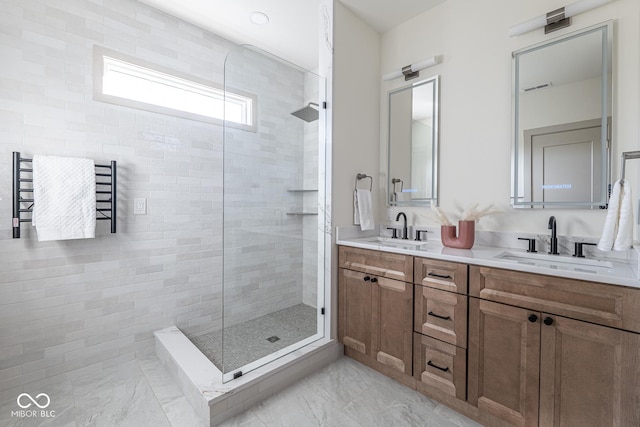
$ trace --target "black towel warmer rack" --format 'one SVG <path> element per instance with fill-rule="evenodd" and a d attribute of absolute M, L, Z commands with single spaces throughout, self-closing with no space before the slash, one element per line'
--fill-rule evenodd
<path fill-rule="evenodd" d="M 33 159 L 21 157 L 20 152 L 13 152 L 13 213 L 12 217 L 13 238 L 20 238 L 20 227 L 22 222 L 31 222 L 31 218 L 24 218 L 22 214 L 32 213 L 33 209 L 33 186 L 29 187 L 23 187 L 22 183 L 33 183 L 32 173 L 34 168 L 23 166 L 23 163 L 32 163 Z M 116 233 L 117 191 L 117 165 L 116 161 L 111 161 L 110 164 L 95 164 L 96 172 L 96 220 L 110 220 L 111 233 Z M 31 198 L 23 197 L 24 193 L 31 194 Z M 28 204 L 27 208 L 22 206 Z"/>

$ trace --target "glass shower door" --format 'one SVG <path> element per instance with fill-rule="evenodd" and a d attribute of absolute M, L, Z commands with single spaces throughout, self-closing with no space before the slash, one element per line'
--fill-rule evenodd
<path fill-rule="evenodd" d="M 319 127 L 325 123 L 321 107 L 325 94 L 325 81 L 318 76 L 255 48 L 243 46 L 229 52 L 225 64 L 225 92 L 241 95 L 225 98 L 223 221 L 223 319 L 221 368 L 225 382 L 324 337 L 323 309 L 324 305 L 324 215 L 318 215 L 319 208 L 324 211 L 324 173 L 319 170 L 324 161 L 324 141 L 320 141 Z"/>

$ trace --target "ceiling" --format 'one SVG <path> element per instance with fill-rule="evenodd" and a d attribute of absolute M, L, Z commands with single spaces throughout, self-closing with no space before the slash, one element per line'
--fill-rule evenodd
<path fill-rule="evenodd" d="M 345 0 L 340 0 L 344 5 L 366 22 L 379 33 L 383 33 L 396 26 L 444 2 L 446 0 Z"/>
<path fill-rule="evenodd" d="M 155 8 L 217 34 L 239 44 L 249 44 L 259 47 L 298 65 L 306 69 L 313 70 L 317 68 L 319 27 L 321 22 L 321 15 L 319 0 L 138 0 Z M 441 3 L 446 0 L 339 0 L 348 8 L 378 32 L 382 33 Z M 269 16 L 270 22 L 265 25 L 255 25 L 250 20 L 250 14 L 256 11 L 262 12 Z"/>

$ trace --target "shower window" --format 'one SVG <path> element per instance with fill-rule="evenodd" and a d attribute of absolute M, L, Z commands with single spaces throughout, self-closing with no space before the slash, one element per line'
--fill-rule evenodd
<path fill-rule="evenodd" d="M 223 120 L 242 128 L 253 130 L 255 121 L 256 97 L 249 94 L 226 91 L 212 83 L 201 80 L 191 76 L 179 76 L 177 72 L 165 70 L 161 71 L 155 66 L 144 64 L 140 61 L 96 46 L 94 57 L 95 79 L 95 98 L 102 101 L 187 118 L 221 124 Z"/>

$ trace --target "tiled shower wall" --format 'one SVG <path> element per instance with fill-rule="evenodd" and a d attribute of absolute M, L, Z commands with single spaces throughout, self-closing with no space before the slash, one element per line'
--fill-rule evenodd
<path fill-rule="evenodd" d="M 92 50 L 95 44 L 191 75 L 222 83 L 224 56 L 234 44 L 131 0 L 3 0 L 0 4 L 0 58 L 0 222 L 0 398 L 14 398 L 21 385 L 84 367 L 91 371 L 135 357 L 136 352 L 152 351 L 152 331 L 174 324 L 191 332 L 221 324 L 222 240 L 222 127 L 93 101 Z M 20 151 L 28 158 L 36 154 L 88 157 L 100 162 L 119 161 L 118 234 L 110 234 L 107 222 L 98 222 L 97 239 L 38 243 L 28 224 L 23 225 L 22 239 L 11 239 L 11 151 Z M 148 198 L 148 215 L 133 216 L 133 198 Z"/>

